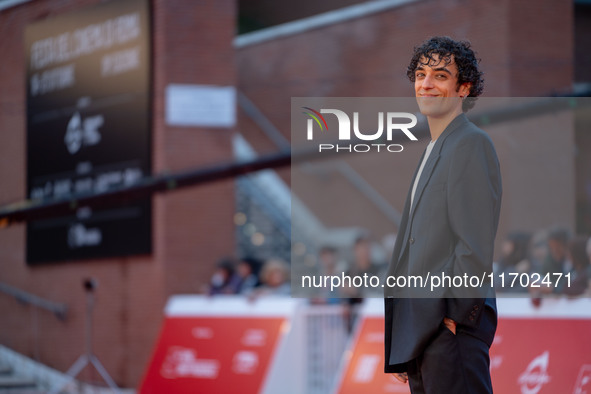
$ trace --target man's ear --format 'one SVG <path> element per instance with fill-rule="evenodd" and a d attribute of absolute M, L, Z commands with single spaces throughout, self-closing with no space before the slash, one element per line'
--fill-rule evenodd
<path fill-rule="evenodd" d="M 461 84 L 459 90 L 460 96 L 465 97 L 467 97 L 470 93 L 470 91 L 472 84 L 468 82 L 464 82 L 466 83 Z"/>

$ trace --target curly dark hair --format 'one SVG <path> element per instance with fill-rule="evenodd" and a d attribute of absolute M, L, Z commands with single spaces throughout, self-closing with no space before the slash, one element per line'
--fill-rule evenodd
<path fill-rule="evenodd" d="M 452 60 L 452 56 L 458 69 L 458 88 L 462 84 L 467 82 L 471 84 L 470 92 L 463 104 L 463 109 L 468 110 L 474 106 L 476 98 L 482 94 L 484 86 L 483 72 L 479 70 L 478 64 L 480 59 L 476 58 L 475 52 L 471 48 L 471 44 L 466 41 L 458 41 L 446 36 L 435 36 L 428 39 L 419 46 L 414 48 L 414 52 L 407 70 L 407 75 L 411 82 L 415 82 L 415 72 L 419 64 L 429 64 L 436 61 L 433 57 L 436 53 L 439 58 L 439 62 L 443 62 L 447 66 Z M 427 62 L 422 62 L 420 58 L 424 58 Z"/>

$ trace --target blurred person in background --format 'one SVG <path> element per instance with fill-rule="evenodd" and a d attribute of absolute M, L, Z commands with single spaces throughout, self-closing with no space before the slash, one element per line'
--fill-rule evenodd
<path fill-rule="evenodd" d="M 215 271 L 210 280 L 209 287 L 207 292 L 209 295 L 230 294 L 236 294 L 238 289 L 239 279 L 235 272 L 235 261 L 230 258 L 223 258 L 217 263 Z"/>
<path fill-rule="evenodd" d="M 352 282 L 361 281 L 353 278 L 367 278 L 368 284 L 371 277 L 376 277 L 380 278 L 384 275 L 380 270 L 380 266 L 373 261 L 372 256 L 372 245 L 368 236 L 364 234 L 357 237 L 354 243 L 353 250 L 353 259 L 349 269 L 346 271 L 345 275 L 351 278 Z M 382 287 L 361 286 L 345 285 L 342 289 L 342 294 L 347 297 L 345 304 L 345 319 L 348 325 L 349 333 L 353 330 L 359 305 L 363 302 L 364 297 L 377 296 L 381 296 L 383 291 Z"/>
<path fill-rule="evenodd" d="M 589 270 L 590 264 L 589 257 L 587 253 L 587 245 L 589 238 L 585 236 L 578 236 L 569 241 L 568 250 L 569 259 L 572 264 L 572 268 L 569 272 L 571 275 L 570 282 L 570 286 L 566 285 L 562 286 L 562 293 L 569 296 L 579 296 L 585 294 L 588 288 L 589 282 Z"/>
<path fill-rule="evenodd" d="M 256 297 L 260 296 L 271 295 L 290 296 L 290 286 L 289 279 L 290 269 L 288 264 L 284 260 L 273 258 L 265 262 L 260 273 L 261 286 L 257 287 L 253 292 L 252 295 Z"/>
<path fill-rule="evenodd" d="M 544 275 L 548 273 L 565 273 L 570 267 L 567 266 L 567 254 L 569 238 L 570 238 L 569 231 L 563 228 L 557 228 L 550 231 L 548 238 L 548 253 L 542 264 L 541 271 L 540 273 Z"/>
<path fill-rule="evenodd" d="M 540 272 L 542 264 L 548 253 L 548 243 L 547 243 L 549 231 L 546 229 L 539 229 L 533 233 L 530 244 L 529 249 L 529 256 L 532 266 L 532 272 Z"/>
<path fill-rule="evenodd" d="M 259 275 L 261 268 L 261 262 L 256 258 L 247 256 L 241 259 L 238 264 L 236 271 L 238 278 L 237 289 L 237 293 L 242 294 L 249 294 L 260 284 L 259 279 Z"/>
<path fill-rule="evenodd" d="M 367 235 L 361 235 L 355 239 L 353 250 L 353 259 L 349 269 L 347 270 L 346 275 L 352 277 L 364 277 L 366 274 L 368 278 L 372 276 L 378 277 L 382 277 L 381 266 L 372 260 L 372 243 Z M 366 296 L 376 295 L 381 296 L 383 291 L 381 287 L 377 288 L 373 288 L 370 286 L 360 286 L 362 287 L 351 286 L 343 289 L 344 294 L 354 298 L 358 298 L 360 303 L 363 297 Z"/>
<path fill-rule="evenodd" d="M 331 246 L 326 245 L 320 248 L 318 256 L 318 269 L 317 276 L 324 277 L 340 276 L 340 274 L 344 268 L 342 264 L 339 262 L 337 249 Z M 341 299 L 339 297 L 340 293 L 340 289 L 336 288 L 331 290 L 329 286 L 319 288 L 319 290 L 315 297 L 310 300 L 314 304 L 337 304 L 341 303 Z"/>
<path fill-rule="evenodd" d="M 499 292 L 528 293 L 527 287 L 522 287 L 517 279 L 514 286 L 510 286 L 514 278 L 511 274 L 520 274 L 524 273 L 528 274 L 532 272 L 532 264 L 529 255 L 529 246 L 531 237 L 529 234 L 521 232 L 513 232 L 508 235 L 506 240 L 503 241 L 501 253 L 503 253 L 499 261 L 493 264 L 493 269 L 495 282 L 495 286 Z M 501 283 L 500 275 L 504 275 L 504 281 Z"/>
<path fill-rule="evenodd" d="M 536 271 L 541 275 L 542 282 L 551 282 L 550 286 L 543 283 L 536 284 L 536 287 L 530 287 L 530 294 L 537 297 L 541 294 L 561 294 L 566 281 L 563 277 L 557 280 L 557 274 L 565 274 L 569 272 L 572 266 L 571 262 L 567 260 L 568 254 L 568 244 L 570 236 L 569 231 L 563 228 L 554 228 L 548 233 L 547 246 L 547 253 Z"/>

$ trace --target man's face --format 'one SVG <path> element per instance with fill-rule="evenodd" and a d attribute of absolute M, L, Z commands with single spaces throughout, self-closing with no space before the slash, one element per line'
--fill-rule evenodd
<path fill-rule="evenodd" d="M 239 265 L 238 264 L 237 270 L 240 276 L 240 277 L 245 278 L 252 274 L 252 270 L 250 265 L 247 263 L 242 261 Z"/>
<path fill-rule="evenodd" d="M 336 265 L 336 255 L 334 252 L 330 251 L 322 251 L 319 257 L 322 265 L 326 270 L 333 270 Z"/>
<path fill-rule="evenodd" d="M 358 267 L 367 268 L 371 262 L 371 250 L 369 241 L 365 240 L 360 240 L 356 242 L 354 247 L 355 261 Z"/>
<path fill-rule="evenodd" d="M 557 262 L 561 262 L 565 259 L 567 250 L 566 244 L 562 240 L 550 239 L 549 238 L 548 243 L 549 252 L 552 258 Z"/>
<path fill-rule="evenodd" d="M 425 57 L 421 58 L 415 72 L 415 94 L 421 111 L 425 116 L 436 117 L 443 117 L 455 112 L 461 112 L 462 98 L 468 96 L 470 87 L 470 83 L 465 83 L 458 87 L 458 70 L 453 57 L 447 65 L 445 60 L 440 59 L 438 54 L 433 54 L 432 59 L 429 63 Z"/>

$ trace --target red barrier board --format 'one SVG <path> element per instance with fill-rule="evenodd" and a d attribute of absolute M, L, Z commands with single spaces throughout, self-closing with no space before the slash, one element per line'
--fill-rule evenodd
<path fill-rule="evenodd" d="M 499 299 L 499 321 L 494 343 L 491 349 L 491 374 L 495 393 L 547 394 L 591 394 L 591 301 L 586 299 L 576 300 L 546 300 L 542 308 L 534 308 L 528 299 Z M 384 351 L 383 338 L 384 333 L 383 300 L 366 300 L 370 306 L 361 312 L 359 326 L 342 366 L 342 374 L 336 392 L 345 394 L 362 393 L 410 393 L 408 385 L 400 383 L 389 374 L 383 374 Z"/>
<path fill-rule="evenodd" d="M 542 394 L 547 393 L 591 394 L 591 320 L 573 319 L 511 319 L 500 319 L 496 336 L 491 351 L 491 372 L 494 391 L 500 393 Z"/>
<path fill-rule="evenodd" d="M 384 321 L 383 317 L 366 317 L 361 321 L 357 334 L 350 351 L 345 354 L 349 359 L 338 394 L 396 393 L 410 393 L 409 386 L 398 381 L 390 374 L 383 373 L 384 363 Z"/>
<path fill-rule="evenodd" d="M 261 390 L 275 350 L 286 323 L 286 318 L 260 317 L 167 317 L 148 370 L 140 390 L 141 394 L 184 393 L 229 393 L 236 392 L 257 394 Z"/>

